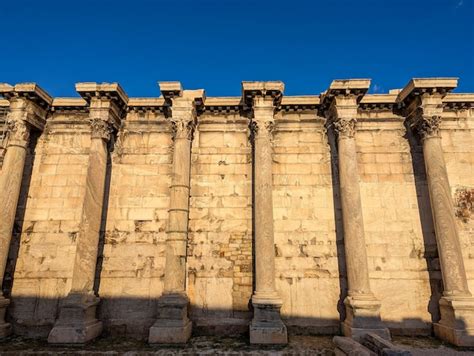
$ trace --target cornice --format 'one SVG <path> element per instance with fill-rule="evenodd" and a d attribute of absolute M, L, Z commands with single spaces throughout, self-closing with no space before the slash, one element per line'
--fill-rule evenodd
<path fill-rule="evenodd" d="M 242 81 L 242 97 L 243 101 L 247 106 L 252 107 L 253 98 L 256 96 L 261 96 L 265 97 L 270 96 L 273 100 L 273 105 L 277 108 L 280 104 L 282 99 L 284 88 L 284 83 L 280 81 L 268 81 L 264 82 L 254 81 Z"/>
<path fill-rule="evenodd" d="M 164 112 L 165 100 L 163 97 L 155 98 L 151 97 L 149 98 L 129 98 L 127 109 L 128 112 L 144 112 L 148 111 L 159 112 Z"/>
<path fill-rule="evenodd" d="M 206 99 L 206 100 L 203 112 L 218 113 L 232 113 L 239 112 L 241 108 L 242 104 L 240 97 L 210 97 Z"/>
<path fill-rule="evenodd" d="M 128 96 L 122 88 L 118 83 L 104 83 L 85 82 L 81 83 L 77 83 L 75 87 L 77 91 L 83 99 L 90 103 L 91 99 L 95 97 L 102 98 L 106 98 L 114 102 L 120 109 L 124 109 L 128 102 Z"/>
<path fill-rule="evenodd" d="M 316 95 L 308 95 L 304 96 L 284 96 L 281 101 L 281 109 L 286 112 L 297 111 L 311 110 L 315 110 L 319 107 L 320 103 L 320 97 Z"/>
<path fill-rule="evenodd" d="M 474 94 L 470 93 L 448 93 L 443 99 L 442 101 L 445 106 L 445 108 L 450 109 L 456 110 L 469 109 L 474 107 Z"/>
<path fill-rule="evenodd" d="M 0 95 L 4 97 L 5 99 L 10 100 L 15 97 L 19 97 L 24 98 L 34 103 L 39 107 L 43 109 L 47 110 L 51 104 L 53 100 L 51 96 L 44 90 L 35 83 L 19 83 L 14 86 L 10 85 L 6 83 L 0 83 Z"/>
<path fill-rule="evenodd" d="M 88 112 L 89 110 L 87 103 L 84 99 L 80 98 L 58 97 L 59 98 L 54 98 L 51 107 L 51 112 Z"/>
<path fill-rule="evenodd" d="M 412 101 L 414 97 L 427 93 L 429 94 L 433 94 L 437 93 L 443 96 L 447 94 L 450 91 L 457 87 L 458 82 L 458 78 L 449 77 L 443 78 L 436 77 L 434 78 L 415 78 L 411 79 L 407 85 L 402 89 L 398 95 L 397 101 L 406 104 Z"/>
<path fill-rule="evenodd" d="M 389 94 L 372 94 L 364 96 L 359 103 L 360 110 L 372 111 L 370 110 L 393 110 L 393 108 L 397 106 L 397 93 Z"/>

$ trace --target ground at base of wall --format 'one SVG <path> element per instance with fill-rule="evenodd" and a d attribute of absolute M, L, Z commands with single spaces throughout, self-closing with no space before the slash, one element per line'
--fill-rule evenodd
<path fill-rule="evenodd" d="M 294 336 L 289 337 L 289 344 L 285 346 L 266 346 L 250 345 L 246 337 L 215 337 L 205 336 L 193 337 L 187 345 L 181 346 L 152 346 L 143 341 L 131 339 L 104 337 L 82 347 L 62 346 L 50 346 L 46 341 L 12 337 L 0 344 L 0 355 L 71 355 L 75 354 L 82 355 L 125 355 L 129 356 L 138 355 L 214 355 L 218 354 L 233 355 L 334 355 L 335 346 L 332 341 L 332 336 Z M 474 355 L 474 350 L 461 350 L 442 343 L 432 337 L 397 337 L 392 341 L 397 345 L 410 350 L 414 356 L 435 355 L 445 356 L 454 355 Z"/>

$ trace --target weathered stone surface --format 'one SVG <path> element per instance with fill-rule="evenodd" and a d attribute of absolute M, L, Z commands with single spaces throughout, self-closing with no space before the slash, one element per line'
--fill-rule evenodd
<path fill-rule="evenodd" d="M 471 343 L 472 307 L 469 292 L 474 286 L 474 266 L 472 236 L 474 219 L 466 217 L 469 201 L 460 202 L 459 193 L 473 190 L 474 145 L 473 94 L 449 94 L 456 82 L 451 79 L 415 79 L 405 90 L 379 95 L 366 95 L 367 80 L 336 81 L 323 96 L 283 96 L 280 101 L 281 82 L 250 83 L 243 97 L 201 99 L 204 91 L 186 91 L 172 83 L 164 87 L 162 98 L 128 98 L 118 85 L 89 83 L 77 87 L 83 98 L 50 98 L 35 85 L 0 86 L 6 98 L 0 105 L 27 112 L 24 121 L 31 132 L 31 143 L 26 150 L 15 145 L 5 147 L 0 179 L 5 181 L 0 198 L 7 209 L 0 209 L 2 229 L 9 224 L 0 253 L 5 261 L 3 310 L 17 335 L 46 338 L 56 324 L 82 331 L 71 338 L 86 340 L 101 327 L 109 335 L 147 339 L 154 324 L 157 343 L 173 337 L 182 342 L 188 339 L 192 322 L 194 335 L 229 335 L 248 332 L 250 322 L 255 341 L 284 342 L 285 325 L 290 339 L 296 334 L 338 334 L 342 328 L 355 337 L 371 331 L 408 335 L 429 335 L 433 327 L 441 338 L 463 346 Z M 116 130 L 106 148 L 103 138 L 91 138 L 91 117 L 110 123 Z M 189 124 L 173 123 L 174 116 L 188 115 L 191 102 L 195 102 L 193 141 L 188 140 Z M 68 294 L 75 288 L 82 291 L 80 300 L 100 296 L 100 304 L 68 303 Z M 103 186 L 99 186 L 104 170 L 89 171 L 90 164 L 107 168 Z M 259 134 L 250 140 L 249 122 L 256 122 Z M 171 313 L 172 318 L 155 325 L 158 316 Z M 340 134 L 326 127 L 328 116 Z M 90 152 L 102 152 L 97 165 Z M 419 139 L 422 131 L 437 137 Z M 122 106 L 106 104 L 111 100 L 123 101 Z M 179 127 L 185 135 L 182 141 L 176 135 Z M 175 294 L 165 293 L 169 288 L 180 292 Z M 121 112 L 127 116 L 119 126 Z M 332 121 L 331 110 L 340 120 Z M 167 297 L 180 301 L 165 303 Z"/>

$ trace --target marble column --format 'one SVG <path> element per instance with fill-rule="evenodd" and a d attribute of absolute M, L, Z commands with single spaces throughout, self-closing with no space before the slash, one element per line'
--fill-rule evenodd
<path fill-rule="evenodd" d="M 170 119 L 173 131 L 173 151 L 172 176 L 170 190 L 170 203 L 166 245 L 166 256 L 163 294 L 157 301 L 157 320 L 149 331 L 149 343 L 186 343 L 191 336 L 192 324 L 188 317 L 188 309 L 189 299 L 186 293 L 186 265 L 190 187 L 191 145 L 197 120 L 196 105 L 197 96 L 201 101 L 203 94 L 202 90 L 199 94 L 194 91 L 181 91 L 179 83 L 179 95 L 168 99 L 172 104 Z M 167 85 L 161 84 L 162 92 Z"/>
<path fill-rule="evenodd" d="M 76 253 L 73 268 L 72 283 L 71 290 L 61 306 L 59 316 L 48 337 L 48 343 L 84 343 L 100 335 L 103 326 L 101 321 L 96 319 L 96 310 L 99 300 L 93 290 L 97 259 L 106 178 L 108 146 L 112 130 L 110 124 L 102 119 L 92 117 L 91 122 L 91 141 L 86 181 L 86 189 L 82 209 L 81 220 L 77 237 Z"/>
<path fill-rule="evenodd" d="M 474 299 L 469 291 L 460 242 L 455 219 L 455 211 L 444 157 L 439 129 L 441 122 L 441 113 L 425 115 L 421 113 L 414 123 L 414 127 L 419 134 L 421 138 L 434 225 L 444 288 L 443 295 L 439 302 L 441 318 L 439 322 L 434 324 L 435 334 L 442 339 L 460 346 L 474 346 Z"/>
<path fill-rule="evenodd" d="M 274 126 L 275 99 L 273 93 L 264 91 L 252 96 L 253 117 L 250 123 L 251 135 L 253 139 L 254 175 L 253 181 L 255 238 L 254 242 L 255 258 L 255 290 L 251 300 L 254 311 L 254 315 L 249 328 L 251 344 L 284 344 L 288 343 L 287 329 L 281 319 L 280 312 L 282 301 L 276 290 L 275 283 L 275 253 L 273 219 L 273 205 L 272 194 L 273 190 L 272 175 L 272 133 Z M 276 95 L 281 96 L 281 91 L 276 91 Z"/>
<path fill-rule="evenodd" d="M 337 135 L 338 161 L 341 202 L 344 237 L 344 246 L 348 288 L 348 294 L 344 301 L 346 309 L 346 317 L 342 325 L 344 335 L 357 339 L 368 333 L 375 333 L 385 338 L 390 339 L 389 331 L 382 322 L 380 316 L 380 310 L 381 304 L 371 291 L 365 237 L 359 181 L 355 135 L 356 129 L 356 120 L 358 109 L 358 101 L 368 88 L 369 82 L 358 85 L 349 81 L 333 81 L 327 95 L 324 99 L 323 104 L 328 106 L 326 114 Z"/>
<path fill-rule="evenodd" d="M 18 203 L 20 196 L 23 174 L 31 130 L 42 131 L 46 123 L 46 119 L 52 99 L 47 93 L 34 83 L 20 83 L 14 86 L 0 82 L 0 94 L 9 101 L 9 111 L 7 115 L 7 125 L 8 131 L 5 156 L 0 174 L 0 276 L 3 282 L 5 273 Z M 9 324 L 5 322 L 5 313 L 10 301 L 0 293 L 0 339 L 10 334 L 11 329 Z"/>
<path fill-rule="evenodd" d="M 23 108 L 12 108 L 7 120 L 8 128 L 8 140 L 2 168 L 0 175 L 0 270 L 0 275 L 3 279 L 6 268 L 16 211 L 20 193 L 23 173 L 29 140 L 30 128 L 28 124 L 21 118 L 24 114 Z M 4 337 L 10 334 L 10 324 L 5 322 L 5 316 L 6 308 L 9 304 L 9 300 L 1 296 L 0 297 L 0 337 Z"/>
<path fill-rule="evenodd" d="M 443 153 L 440 127 L 442 123 L 443 107 L 443 100 L 449 91 L 457 86 L 458 78 L 413 78 L 398 95 L 398 100 L 405 116 L 407 125 L 419 136 L 422 146 L 433 219 L 444 290 L 439 303 L 441 319 L 433 325 L 435 334 L 442 339 L 459 346 L 474 346 L 474 299 L 469 290 L 460 241 L 457 229 L 453 200 Z"/>

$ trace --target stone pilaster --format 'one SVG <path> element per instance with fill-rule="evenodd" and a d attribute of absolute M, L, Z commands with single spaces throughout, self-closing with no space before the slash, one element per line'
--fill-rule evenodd
<path fill-rule="evenodd" d="M 102 84 L 98 85 L 85 83 L 75 86 L 79 93 L 89 101 L 90 111 L 91 142 L 89 154 L 89 161 L 86 179 L 86 188 L 76 245 L 76 253 L 73 267 L 72 284 L 70 292 L 61 305 L 58 318 L 48 337 L 48 343 L 73 344 L 82 344 L 99 336 L 102 331 L 102 322 L 96 319 L 96 310 L 99 300 L 93 289 L 97 261 L 98 247 L 105 189 L 108 153 L 108 145 L 113 129 L 117 129 L 126 99 L 118 85 L 110 84 Z M 94 88 L 89 88 L 90 84 Z"/>
<path fill-rule="evenodd" d="M 447 172 L 443 154 L 440 132 L 440 126 L 442 122 L 443 105 L 442 100 L 446 93 L 457 85 L 457 80 L 452 78 L 435 78 L 431 79 L 413 79 L 400 94 L 400 101 L 405 104 L 408 125 L 419 135 L 422 143 L 426 173 L 441 269 L 444 288 L 443 295 L 439 302 L 441 318 L 439 322 L 434 324 L 435 334 L 442 339 L 459 346 L 474 346 L 474 299 L 469 291 L 460 242 L 455 219 L 455 211 Z"/>
<path fill-rule="evenodd" d="M 371 292 L 368 266 L 358 172 L 355 136 L 355 128 L 357 120 L 358 103 L 369 87 L 371 81 L 360 79 L 333 81 L 328 92 L 323 96 L 324 111 L 329 123 L 334 127 L 337 136 L 339 175 L 344 237 L 345 258 L 347 274 L 348 294 L 344 301 L 346 308 L 346 318 L 342 325 L 344 335 L 358 339 L 368 333 L 375 333 L 385 338 L 390 338 L 390 333 L 381 321 L 380 314 L 380 302 Z"/>
<path fill-rule="evenodd" d="M 9 112 L 7 116 L 8 134 L 6 148 L 2 170 L 0 174 L 0 275 L 3 280 L 7 262 L 22 181 L 23 173 L 31 129 L 43 129 L 48 107 L 51 103 L 51 98 L 33 83 L 27 86 L 20 84 L 14 87 L 4 84 L 0 88 L 0 93 L 10 101 Z M 0 294 L 0 339 L 10 334 L 10 324 L 5 322 L 5 313 L 10 301 Z"/>
<path fill-rule="evenodd" d="M 159 299 L 157 303 L 157 319 L 154 325 L 149 329 L 149 343 L 185 343 L 189 340 L 192 330 L 192 323 L 188 317 L 188 308 L 189 300 L 186 293 L 186 255 L 188 235 L 189 202 L 190 190 L 191 145 L 197 120 L 196 106 L 201 105 L 205 98 L 203 90 L 183 91 L 180 84 L 176 82 L 160 83 L 160 88 L 170 107 L 170 117 L 173 133 L 173 149 L 172 180 L 170 188 L 170 203 L 166 245 L 166 257 L 163 295 Z"/>
<path fill-rule="evenodd" d="M 251 300 L 254 310 L 254 315 L 250 325 L 250 342 L 256 344 L 287 344 L 287 330 L 280 316 L 280 309 L 282 305 L 282 301 L 275 288 L 275 252 L 273 222 L 272 181 L 272 133 L 274 125 L 274 116 L 275 108 L 281 99 L 284 86 L 282 82 L 243 82 L 243 89 L 244 100 L 251 106 L 253 114 L 250 122 L 251 136 L 253 140 L 254 158 L 254 177 L 253 181 L 255 241 L 255 290 Z"/>

